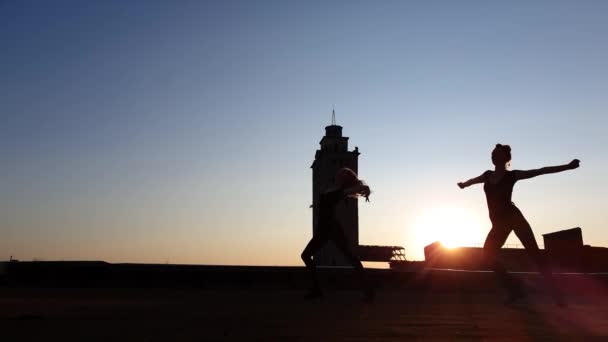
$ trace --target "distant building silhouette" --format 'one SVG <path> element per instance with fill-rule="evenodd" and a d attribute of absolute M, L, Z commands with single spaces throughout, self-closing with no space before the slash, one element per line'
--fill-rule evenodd
<path fill-rule="evenodd" d="M 578 228 L 574 228 L 555 232 L 546 234 L 543 234 L 544 244 L 546 250 L 557 250 L 566 251 L 570 249 L 575 250 L 584 247 L 581 227 L 576 227 Z"/>
<path fill-rule="evenodd" d="M 358 158 L 359 154 L 357 146 L 353 151 L 348 151 L 348 137 L 342 136 L 342 127 L 337 125 L 335 121 L 335 112 L 332 112 L 332 124 L 324 128 L 326 133 L 320 142 L 320 149 L 316 151 L 314 162 L 311 167 L 313 171 L 313 203 L 318 203 L 321 193 L 333 186 L 335 174 L 340 168 L 345 167 L 349 168 L 358 173 Z M 343 226 L 351 248 L 355 250 L 359 243 L 358 234 L 358 201 L 355 199 L 346 199 L 340 204 L 336 210 L 336 216 Z M 314 257 L 316 264 L 322 266 L 345 266 L 349 264 L 333 244 L 329 243 L 320 250 Z M 317 226 L 319 213 L 319 209 L 313 204 L 313 234 L 317 233 Z"/>
<path fill-rule="evenodd" d="M 584 245 L 581 227 L 543 234 L 545 247 L 541 252 L 553 269 L 562 272 L 608 272 L 608 248 Z M 487 265 L 480 264 L 482 257 L 482 248 L 472 247 L 444 248 L 439 241 L 424 247 L 426 267 L 435 268 L 461 269 L 470 270 L 487 269 Z M 501 248 L 497 256 L 503 265 L 510 271 L 536 271 L 537 267 L 523 248 Z"/>

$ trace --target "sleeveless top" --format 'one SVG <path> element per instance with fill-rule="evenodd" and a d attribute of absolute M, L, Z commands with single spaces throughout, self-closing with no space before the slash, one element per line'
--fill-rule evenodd
<path fill-rule="evenodd" d="M 484 173 L 484 190 L 486 197 L 490 218 L 492 221 L 504 217 L 512 212 L 512 209 L 516 208 L 514 203 L 512 201 L 512 196 L 513 188 L 517 180 L 516 176 L 514 171 L 506 171 L 506 172 L 500 181 L 495 184 L 491 183 L 490 176 L 493 172 L 489 170 Z"/>

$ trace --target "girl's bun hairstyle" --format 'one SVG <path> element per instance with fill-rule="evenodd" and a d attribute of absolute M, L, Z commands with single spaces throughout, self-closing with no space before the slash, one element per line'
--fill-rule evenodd
<path fill-rule="evenodd" d="M 497 143 L 492 153 L 492 161 L 496 166 L 499 161 L 497 160 L 498 156 L 496 154 L 497 151 L 502 151 L 506 157 L 507 161 L 507 163 L 511 161 L 512 157 L 511 152 L 511 148 L 509 145 L 505 145 Z"/>
<path fill-rule="evenodd" d="M 506 152 L 510 153 L 511 151 L 511 147 L 509 145 L 505 145 L 501 144 L 497 143 L 499 144 L 496 144 L 496 148 L 501 148 Z"/>

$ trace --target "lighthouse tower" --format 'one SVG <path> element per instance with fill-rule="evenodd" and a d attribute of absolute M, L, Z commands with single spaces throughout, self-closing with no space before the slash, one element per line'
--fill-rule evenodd
<path fill-rule="evenodd" d="M 334 178 L 338 170 L 343 167 L 347 167 L 358 173 L 358 158 L 359 154 L 357 146 L 353 151 L 348 151 L 348 137 L 342 136 L 342 127 L 336 124 L 335 111 L 332 111 L 332 123 L 325 128 L 325 135 L 320 142 L 320 149 L 316 151 L 314 162 L 311 167 L 313 171 L 313 203 L 318 203 L 321 193 L 331 187 L 334 183 Z M 349 244 L 353 251 L 358 245 L 358 203 L 356 199 L 349 198 L 341 202 L 336 209 L 336 217 L 342 225 L 347 237 Z M 315 264 L 323 266 L 345 266 L 349 265 L 346 259 L 332 243 L 328 243 L 314 256 Z M 313 205 L 313 234 L 316 234 L 318 227 L 319 208 Z"/>

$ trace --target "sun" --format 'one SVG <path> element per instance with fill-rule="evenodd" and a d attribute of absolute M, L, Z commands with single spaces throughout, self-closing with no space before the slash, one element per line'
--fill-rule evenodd
<path fill-rule="evenodd" d="M 421 214 L 414 223 L 415 234 L 420 245 L 425 246 L 436 241 L 449 248 L 464 246 L 471 246 L 482 242 L 484 237 L 484 226 L 479 216 L 471 210 L 455 207 L 443 207 L 439 208 L 433 208 Z"/>

